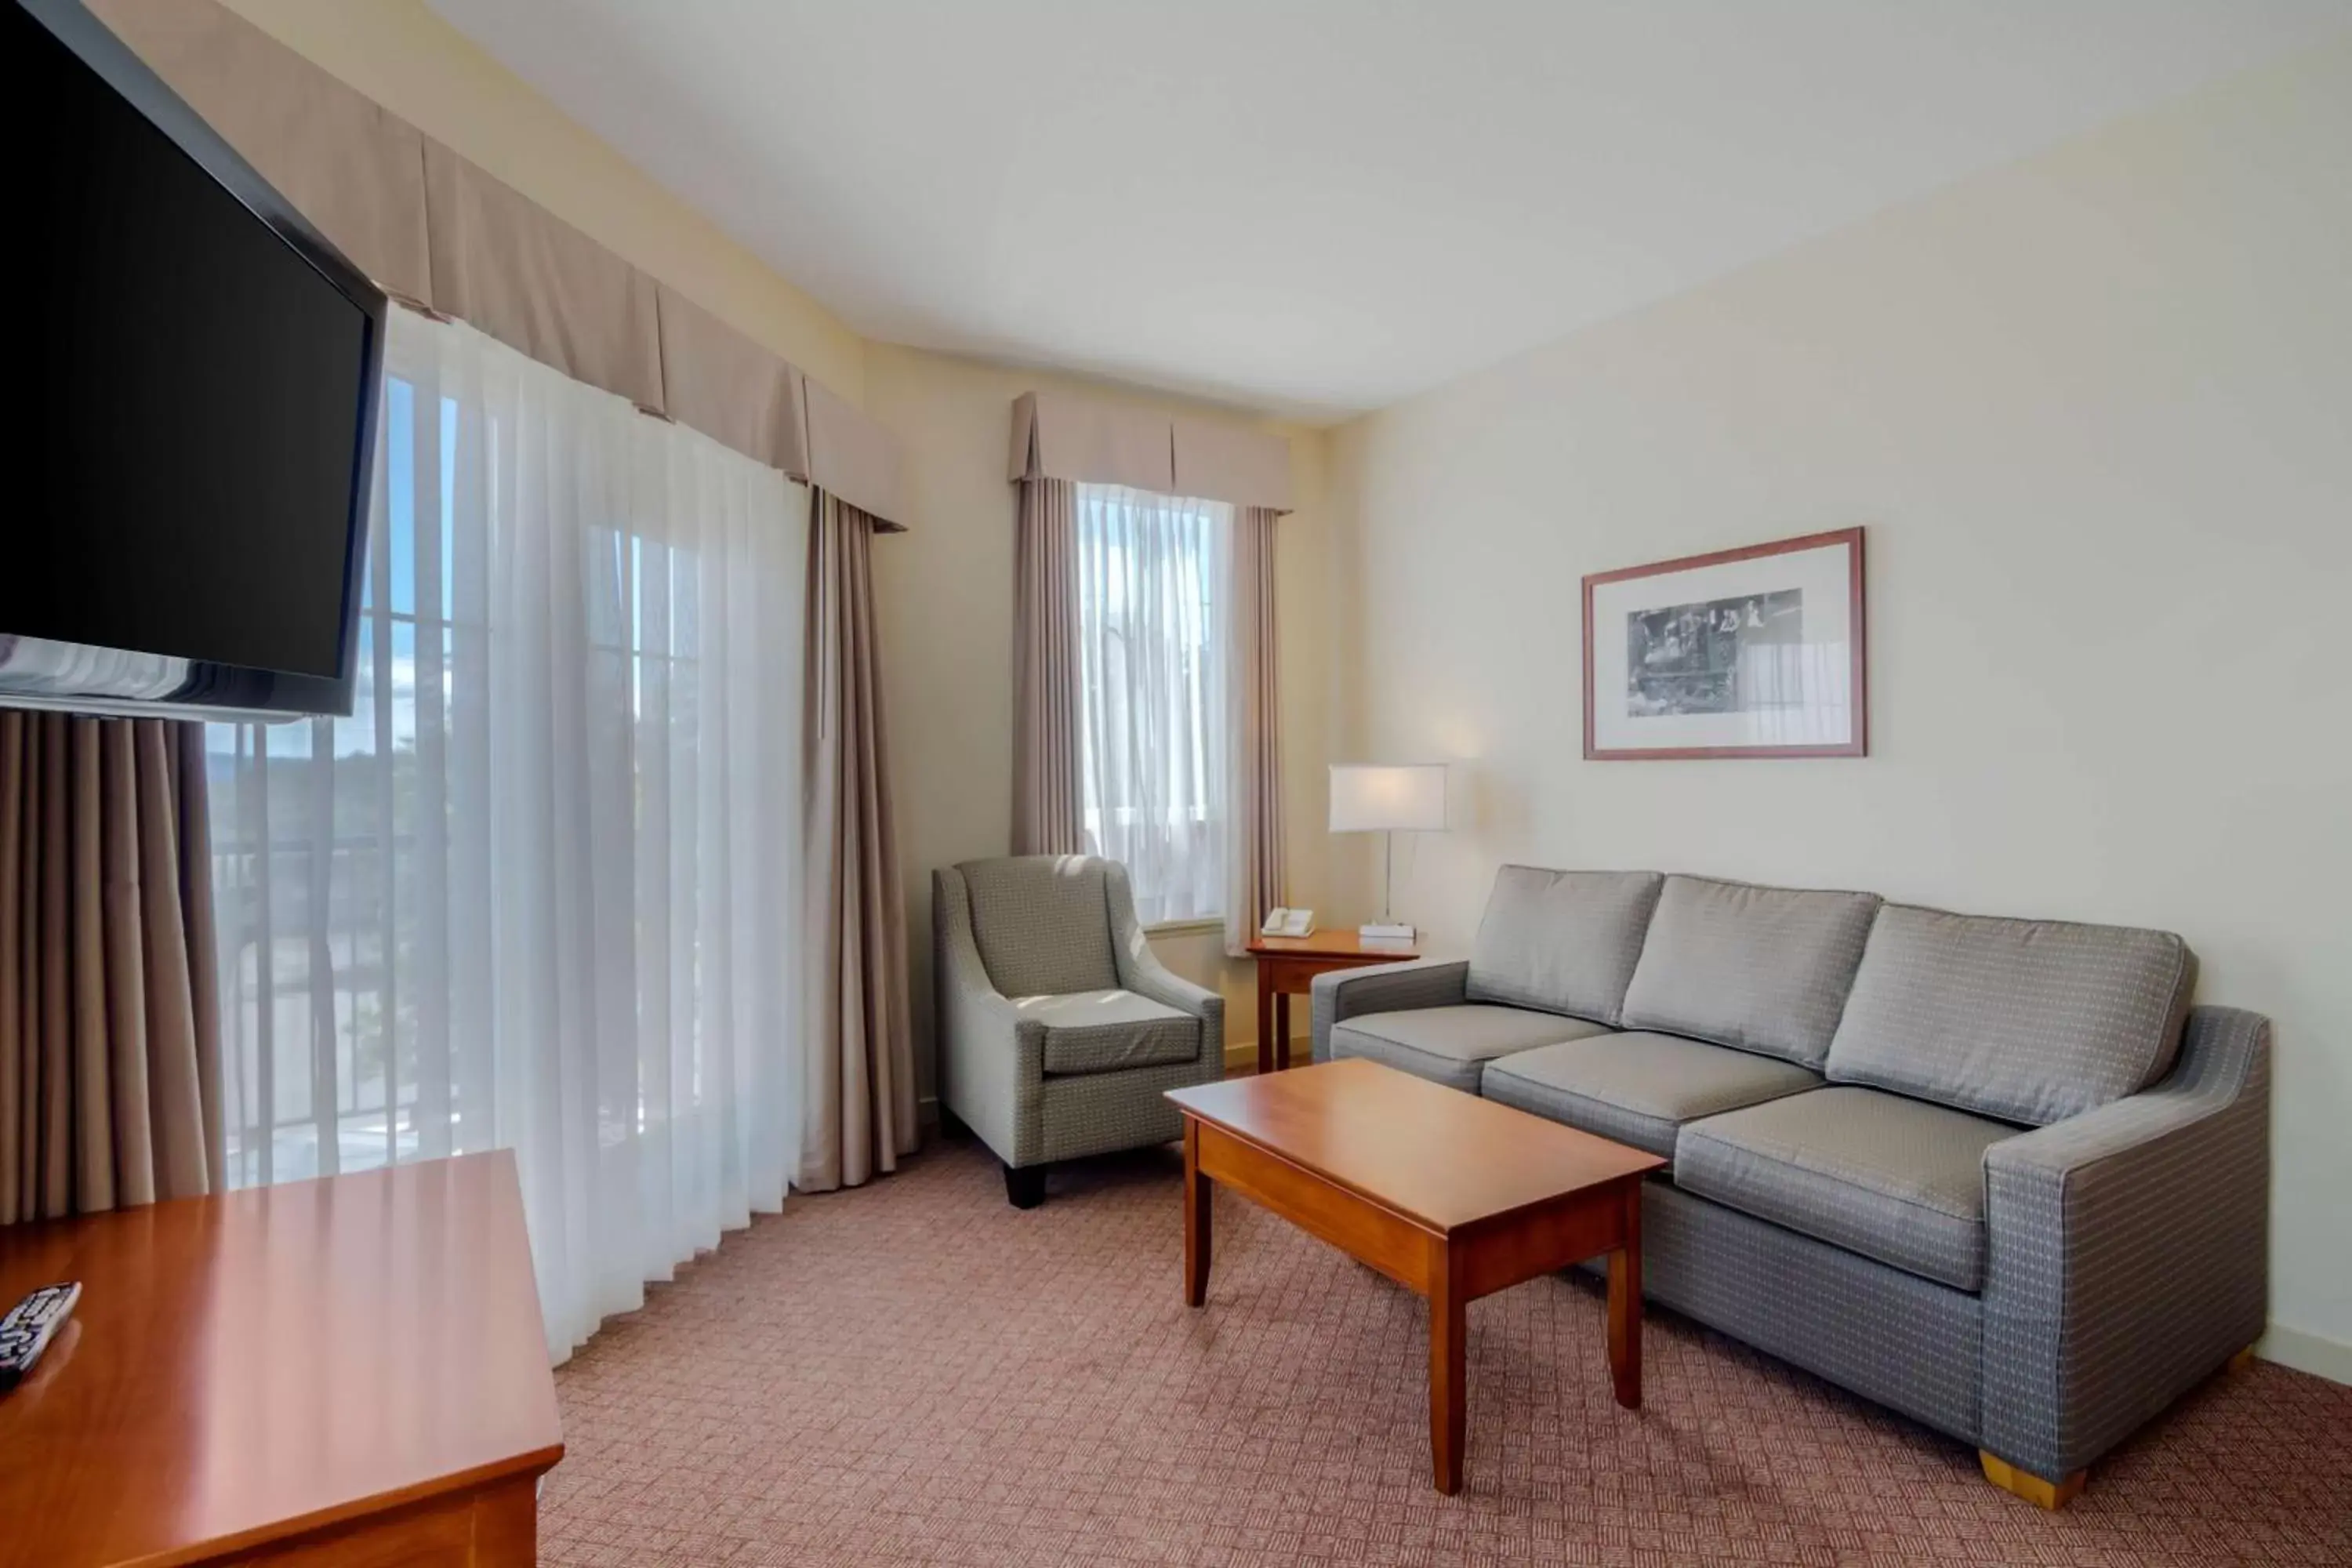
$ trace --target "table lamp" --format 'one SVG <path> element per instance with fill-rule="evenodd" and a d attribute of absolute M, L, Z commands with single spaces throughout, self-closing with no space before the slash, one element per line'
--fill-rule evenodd
<path fill-rule="evenodd" d="M 1360 927 L 1360 937 L 1372 941 L 1412 942 L 1416 933 L 1412 925 L 1394 922 L 1390 906 L 1393 865 L 1393 834 L 1397 831 L 1442 831 L 1445 826 L 1445 766 L 1442 764 L 1335 764 L 1330 767 L 1329 828 L 1333 833 L 1379 831 L 1385 835 L 1382 920 Z"/>

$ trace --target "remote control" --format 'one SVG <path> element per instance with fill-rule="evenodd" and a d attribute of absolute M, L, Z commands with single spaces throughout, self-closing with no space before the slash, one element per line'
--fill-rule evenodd
<path fill-rule="evenodd" d="M 29 1374 L 55 1333 L 68 1319 L 82 1289 L 79 1281 L 41 1286 L 15 1306 L 0 1322 L 0 1393 L 6 1393 Z"/>

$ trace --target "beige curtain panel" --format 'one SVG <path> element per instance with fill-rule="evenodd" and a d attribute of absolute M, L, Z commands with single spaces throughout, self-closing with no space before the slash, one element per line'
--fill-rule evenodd
<path fill-rule="evenodd" d="M 215 0 L 89 0 L 92 11 L 330 240 L 392 295 L 467 323 L 571 376 L 693 426 L 797 479 L 825 486 L 880 521 L 886 531 L 902 531 L 908 510 L 895 442 L 879 425 L 793 367 L 662 286 L 614 252 L 309 61 Z"/>
<path fill-rule="evenodd" d="M 1080 674 L 1076 486 L 1066 479 L 1042 478 L 1021 482 L 1016 526 L 1014 768 L 1012 850 L 1014 855 L 1084 853 L 1079 720 Z"/>
<path fill-rule="evenodd" d="M 1239 957 L 1270 909 L 1285 905 L 1286 827 L 1283 800 L 1276 557 L 1278 511 L 1267 507 L 1236 508 L 1232 625 L 1234 733 L 1232 750 L 1234 830 L 1229 849 L 1232 869 L 1226 921 L 1228 952 Z"/>
<path fill-rule="evenodd" d="M 805 676 L 807 858 L 813 999 L 801 1169 L 795 1184 L 808 1191 L 827 1191 L 891 1171 L 918 1145 L 904 891 L 890 797 L 870 553 L 876 520 L 832 494 L 813 491 Z"/>
<path fill-rule="evenodd" d="M 0 1224 L 206 1194 L 225 1167 L 205 768 L 201 725 L 0 711 Z"/>
<path fill-rule="evenodd" d="M 1279 436 L 1190 416 L 1178 418 L 1131 405 L 1073 395 L 1032 391 L 1013 402 L 1009 478 L 1016 481 L 1050 478 L 1086 483 L 1116 484 L 1161 494 L 1195 497 L 1286 512 L 1293 509 L 1288 441 Z"/>

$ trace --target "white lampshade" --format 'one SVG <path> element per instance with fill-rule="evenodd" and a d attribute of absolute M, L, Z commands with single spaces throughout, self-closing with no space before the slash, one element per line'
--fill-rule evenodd
<path fill-rule="evenodd" d="M 1338 832 L 1377 831 L 1443 831 L 1445 826 L 1445 767 L 1442 764 L 1335 764 L 1330 767 L 1329 831 Z"/>

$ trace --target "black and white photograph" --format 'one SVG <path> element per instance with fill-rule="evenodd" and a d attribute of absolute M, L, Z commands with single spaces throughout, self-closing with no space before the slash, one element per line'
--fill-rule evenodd
<path fill-rule="evenodd" d="M 1628 711 L 1638 716 L 1735 712 L 1802 703 L 1803 593 L 1795 588 L 1627 614 Z"/>
<path fill-rule="evenodd" d="M 1583 578 L 1585 755 L 1592 761 L 1856 756 L 1866 754 L 1865 654 L 1861 529 L 1854 528 L 1594 574 Z"/>

